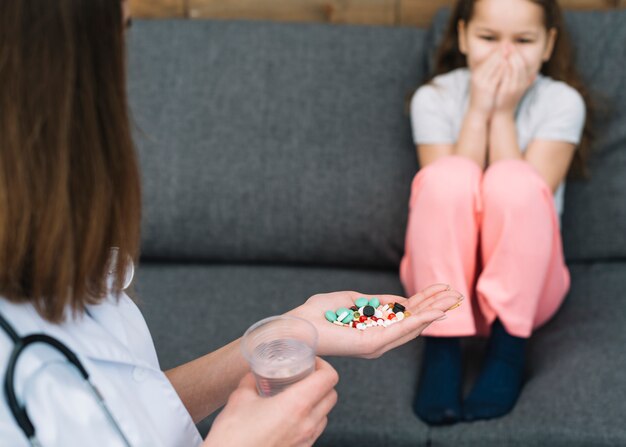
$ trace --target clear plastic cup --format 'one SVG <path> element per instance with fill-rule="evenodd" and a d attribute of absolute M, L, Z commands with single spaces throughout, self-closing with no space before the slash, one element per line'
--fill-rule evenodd
<path fill-rule="evenodd" d="M 304 378 L 314 371 L 318 336 L 316 329 L 310 322 L 300 318 L 289 316 L 274 316 L 262 320 L 254 324 L 244 333 L 241 344 L 243 355 L 249 363 L 256 380 L 258 392 L 262 396 L 272 396 L 282 391 L 290 385 Z"/>

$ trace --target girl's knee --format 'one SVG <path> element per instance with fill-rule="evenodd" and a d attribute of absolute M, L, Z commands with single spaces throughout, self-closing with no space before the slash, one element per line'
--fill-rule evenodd
<path fill-rule="evenodd" d="M 545 196 L 552 197 L 547 185 L 532 166 L 523 160 L 512 159 L 499 161 L 491 165 L 485 172 L 482 184 L 482 195 L 486 206 L 492 205 L 501 208 L 524 208 L 533 206 Z"/>
<path fill-rule="evenodd" d="M 476 163 L 464 157 L 456 156 L 447 156 L 441 158 L 421 169 L 416 176 L 413 183 L 412 192 L 413 197 L 419 196 L 439 205 L 453 206 L 457 203 L 471 200 L 473 195 L 478 189 L 482 174 L 481 170 Z"/>

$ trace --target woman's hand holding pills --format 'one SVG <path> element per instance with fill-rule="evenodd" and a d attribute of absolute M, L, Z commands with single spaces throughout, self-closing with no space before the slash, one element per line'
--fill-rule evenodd
<path fill-rule="evenodd" d="M 306 303 L 293 310 L 287 314 L 306 319 L 315 325 L 319 335 L 318 355 L 347 356 L 369 358 L 377 358 L 386 352 L 415 338 L 430 324 L 436 320 L 445 318 L 445 312 L 457 306 L 463 298 L 461 294 L 442 283 L 427 288 L 409 299 L 393 295 L 366 295 L 351 291 L 329 293 L 316 295 L 308 299 Z M 348 308 L 354 306 L 356 301 L 362 298 L 370 299 L 377 298 L 381 304 L 398 303 L 411 314 L 396 324 L 386 326 L 378 325 L 361 330 L 330 323 L 325 314 L 329 309 Z"/>
<path fill-rule="evenodd" d="M 318 358 L 316 362 L 316 370 L 308 376 L 273 397 L 259 397 L 253 373 L 248 373 L 241 381 L 238 387 L 230 396 L 226 405 L 214 422 L 203 446 L 208 447 L 236 446 L 241 447 L 305 447 L 312 446 L 316 439 L 320 436 L 327 424 L 327 415 L 337 402 L 337 394 L 334 388 L 338 381 L 337 372 L 325 361 Z"/>

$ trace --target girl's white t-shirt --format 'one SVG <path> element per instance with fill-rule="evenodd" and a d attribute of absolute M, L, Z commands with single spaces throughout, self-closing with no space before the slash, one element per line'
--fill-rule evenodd
<path fill-rule="evenodd" d="M 565 83 L 545 76 L 539 75 L 520 100 L 515 114 L 518 144 L 523 153 L 531 142 L 536 139 L 568 142 L 577 145 L 581 138 L 586 116 L 585 104 L 580 94 L 576 90 Z M 411 102 L 411 119 L 414 143 L 418 145 L 427 144 L 456 144 L 469 103 L 470 89 L 470 71 L 466 68 L 460 68 L 434 78 L 430 83 L 419 88 L 413 96 Z M 565 181 L 558 188 L 554 196 L 556 211 L 562 214 Z"/>

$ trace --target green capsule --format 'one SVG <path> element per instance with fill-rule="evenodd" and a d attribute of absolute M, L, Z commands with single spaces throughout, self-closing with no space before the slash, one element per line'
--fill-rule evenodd
<path fill-rule="evenodd" d="M 344 313 L 349 311 L 350 310 L 344 307 L 342 307 L 335 310 L 335 314 L 338 316 Z"/>
<path fill-rule="evenodd" d="M 345 321 L 348 316 L 352 315 L 352 311 L 345 308 L 340 308 L 336 310 L 337 320 L 337 321 L 341 322 Z"/>
<path fill-rule="evenodd" d="M 341 321 L 344 323 L 350 323 L 353 319 L 354 312 L 352 310 L 348 310 L 348 315 Z"/>
<path fill-rule="evenodd" d="M 375 308 L 377 308 L 380 304 L 380 302 L 378 298 L 374 297 L 369 300 L 369 305 Z"/>
<path fill-rule="evenodd" d="M 368 305 L 369 300 L 366 298 L 364 297 L 360 297 L 362 298 L 358 298 L 355 302 L 355 305 L 360 308 L 364 306 Z"/>
<path fill-rule="evenodd" d="M 329 322 L 333 322 L 336 321 L 337 317 L 337 315 L 331 310 L 329 310 L 325 312 L 325 317 Z"/>

